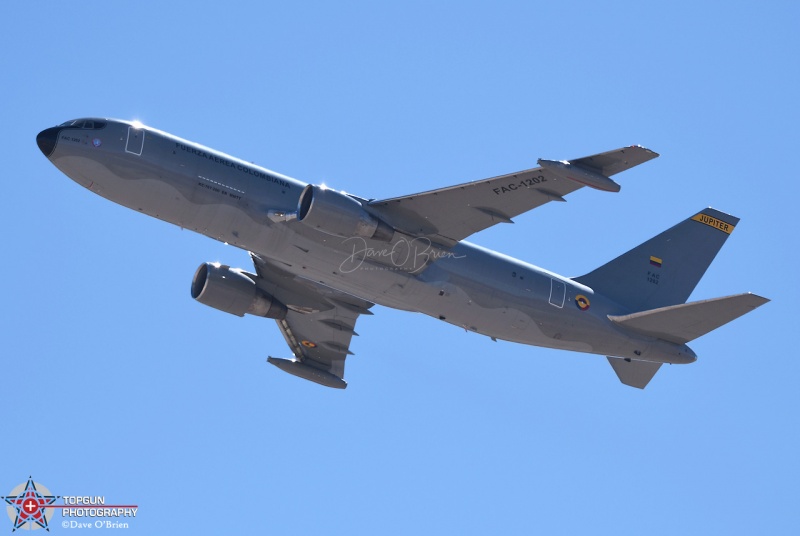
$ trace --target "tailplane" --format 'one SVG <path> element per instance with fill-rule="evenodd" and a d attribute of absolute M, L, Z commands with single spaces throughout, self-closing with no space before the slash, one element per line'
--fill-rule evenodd
<path fill-rule="evenodd" d="M 573 280 L 588 286 L 631 311 L 635 312 L 681 304 L 685 302 L 737 224 L 740 219 L 711 208 L 707 208 L 595 270 Z"/>
<path fill-rule="evenodd" d="M 685 344 L 761 306 L 770 300 L 750 293 L 736 295 L 670 306 L 619 316 L 612 315 L 608 317 L 613 323 L 633 332 L 677 344 Z M 643 389 L 660 368 L 661 363 L 608 356 L 609 362 L 623 384 Z"/>
<path fill-rule="evenodd" d="M 748 293 L 688 303 L 686 301 L 737 224 L 740 219 L 711 208 L 707 208 L 595 270 L 574 280 L 613 300 L 628 310 L 629 314 L 607 316 L 612 323 L 633 333 L 679 345 L 683 345 L 751 311 L 770 300 Z M 609 356 L 608 361 L 623 384 L 643 389 L 660 368 L 661 363 Z"/>
<path fill-rule="evenodd" d="M 622 316 L 608 316 L 612 322 L 625 328 L 647 336 L 653 337 L 677 344 L 685 344 L 751 311 L 770 300 L 751 293 L 737 295 L 693 302 L 655 309 Z"/>

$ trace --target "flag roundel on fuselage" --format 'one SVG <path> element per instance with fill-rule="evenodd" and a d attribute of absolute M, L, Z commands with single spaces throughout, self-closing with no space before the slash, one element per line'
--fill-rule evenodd
<path fill-rule="evenodd" d="M 575 302 L 577 306 L 580 310 L 585 311 L 589 309 L 590 303 L 589 299 L 585 296 L 580 294 L 575 297 Z"/>

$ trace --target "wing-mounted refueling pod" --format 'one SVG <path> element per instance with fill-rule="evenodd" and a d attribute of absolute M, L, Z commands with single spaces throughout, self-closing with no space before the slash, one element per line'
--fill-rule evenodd
<path fill-rule="evenodd" d="M 599 190 L 613 192 L 619 192 L 621 188 L 619 184 L 601 173 L 578 165 L 565 160 L 562 161 L 539 159 L 538 164 L 543 168 L 548 170 L 558 176 Z"/>
<path fill-rule="evenodd" d="M 313 366 L 304 363 L 298 360 L 270 357 L 266 360 L 286 373 L 332 388 L 345 389 L 347 386 L 347 382 L 333 374 Z"/>

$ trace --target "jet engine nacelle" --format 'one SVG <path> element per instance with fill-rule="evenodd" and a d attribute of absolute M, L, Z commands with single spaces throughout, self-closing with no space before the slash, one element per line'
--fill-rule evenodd
<path fill-rule="evenodd" d="M 313 185 L 309 185 L 304 188 L 299 199 L 297 214 L 298 221 L 327 234 L 344 238 L 360 237 L 390 242 L 394 234 L 394 229 L 384 222 L 367 213 L 359 201 L 343 193 Z"/>
<path fill-rule="evenodd" d="M 287 307 L 258 288 L 254 280 L 241 270 L 216 263 L 204 263 L 199 267 L 194 276 L 191 287 L 191 296 L 201 303 L 222 311 L 242 317 L 245 313 L 268 318 L 281 319 L 285 317 L 287 312 Z"/>

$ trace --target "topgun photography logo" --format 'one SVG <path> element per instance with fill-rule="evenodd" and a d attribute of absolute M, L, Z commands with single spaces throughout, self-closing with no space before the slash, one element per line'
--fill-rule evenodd
<path fill-rule="evenodd" d="M 45 509 L 45 507 L 53 504 L 59 497 L 53 495 L 44 485 L 34 482 L 30 476 L 28 481 L 17 486 L 11 491 L 10 495 L 1 498 L 8 504 L 7 511 L 9 516 L 13 522 L 12 532 L 19 528 L 25 528 L 32 530 L 43 528 L 49 531 L 48 524 L 54 513 L 54 509 Z"/>
<path fill-rule="evenodd" d="M 138 511 L 138 505 L 107 505 L 104 496 L 61 496 L 52 494 L 45 486 L 29 477 L 28 481 L 18 485 L 6 496 L 0 497 L 7 505 L 7 513 L 13 524 L 12 533 L 18 529 L 35 530 L 42 528 L 49 532 L 50 524 L 56 510 L 61 510 L 61 516 L 64 520 L 60 523 L 63 528 L 128 528 L 128 522 L 115 520 L 119 518 L 135 518 Z M 106 518 L 115 518 L 113 522 Z M 56 504 L 60 498 L 60 504 Z"/>

